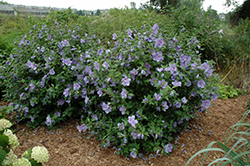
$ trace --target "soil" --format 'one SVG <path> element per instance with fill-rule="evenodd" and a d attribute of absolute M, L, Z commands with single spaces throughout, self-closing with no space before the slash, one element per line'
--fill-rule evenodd
<path fill-rule="evenodd" d="M 218 98 L 216 101 L 212 101 L 214 107 L 211 106 L 208 110 L 211 113 L 198 113 L 199 117 L 198 117 L 190 122 L 190 126 L 192 126 L 192 130 L 186 131 L 179 135 L 179 139 L 174 143 L 179 146 L 168 156 L 163 155 L 153 158 L 154 154 L 144 154 L 144 159 L 136 158 L 127 158 L 124 156 L 115 155 L 115 149 L 109 148 L 100 148 L 99 143 L 93 138 L 87 139 L 85 133 L 79 133 L 76 126 L 80 124 L 80 120 L 71 119 L 63 124 L 57 124 L 58 129 L 49 131 L 46 127 L 40 126 L 35 129 L 31 129 L 24 124 L 16 125 L 12 127 L 19 140 L 20 144 L 13 152 L 20 157 L 22 153 L 26 151 L 26 150 L 35 146 L 45 146 L 49 152 L 50 158 L 48 163 L 43 163 L 44 166 L 100 166 L 98 165 L 107 166 L 140 166 L 144 165 L 159 166 L 184 166 L 187 161 L 197 152 L 206 148 L 213 141 L 219 141 L 223 143 L 227 130 L 241 119 L 241 115 L 247 110 L 247 103 L 250 97 L 250 96 L 240 96 L 236 98 L 224 100 Z M 204 165 L 206 165 L 222 155 L 210 152 L 209 152 Z M 201 165 L 200 164 L 204 155 L 202 154 L 193 159 L 189 164 L 189 166 Z M 7 103 L 2 101 L 0 106 Z M 182 147 L 183 143 L 186 146 Z M 248 115 L 247 120 L 250 119 Z"/>

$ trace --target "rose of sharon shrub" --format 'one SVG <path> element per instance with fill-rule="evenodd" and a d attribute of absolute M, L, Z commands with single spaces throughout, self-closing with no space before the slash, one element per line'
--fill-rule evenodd
<path fill-rule="evenodd" d="M 210 98 L 217 99 L 216 88 L 212 87 L 211 77 L 213 72 L 210 62 L 201 63 L 199 51 L 199 41 L 194 37 L 187 36 L 183 28 L 178 35 L 174 35 L 170 32 L 166 32 L 156 24 L 150 28 L 142 27 L 138 29 L 129 29 L 125 33 L 113 34 L 112 41 L 104 42 L 98 39 L 95 35 L 81 34 L 80 28 L 71 28 L 60 25 L 56 22 L 55 27 L 48 27 L 44 25 L 40 28 L 34 27 L 30 34 L 22 38 L 15 53 L 8 58 L 5 66 L 7 94 L 16 100 L 14 106 L 21 116 L 21 120 L 29 118 L 34 125 L 41 123 L 51 126 L 61 120 L 65 120 L 68 116 L 81 115 L 83 124 L 77 127 L 79 131 L 92 130 L 91 135 L 96 135 L 98 139 L 104 140 L 102 145 L 106 147 L 112 144 L 118 148 L 117 153 L 137 157 L 138 150 L 142 149 L 147 152 L 158 151 L 162 146 L 162 153 L 168 154 L 174 149 L 170 142 L 173 138 L 173 134 L 187 126 L 187 121 L 195 116 L 196 111 L 204 111 L 211 105 Z"/>
<path fill-rule="evenodd" d="M 6 85 L 6 93 L 11 99 L 15 99 L 14 105 L 14 110 L 19 113 L 19 117 L 18 121 L 29 119 L 33 126 L 43 123 L 48 126 L 52 126 L 56 123 L 70 116 L 80 116 L 83 111 L 81 111 L 82 105 L 80 102 L 83 98 L 85 91 L 84 87 L 92 86 L 88 82 L 85 66 L 88 63 L 86 59 L 89 53 L 101 41 L 94 36 L 96 35 L 90 36 L 87 34 L 82 34 L 78 26 L 72 29 L 66 25 L 60 25 L 56 20 L 53 27 L 48 27 L 47 25 L 35 26 L 31 29 L 30 34 L 25 35 L 20 41 L 16 43 L 17 46 L 13 52 L 5 62 L 5 69 L 3 72 L 5 79 L 4 81 Z M 72 93 L 72 87 L 76 91 Z"/>
<path fill-rule="evenodd" d="M 173 147 L 169 142 L 173 139 L 172 135 L 183 128 L 187 127 L 187 121 L 195 116 L 196 111 L 205 111 L 211 104 L 210 100 L 218 97 L 217 92 L 217 88 L 212 87 L 212 83 L 209 78 L 214 73 L 210 62 L 201 63 L 198 49 L 200 48 L 199 43 L 195 37 L 188 37 L 183 28 L 178 36 L 172 36 L 168 33 L 163 33 L 165 29 L 160 29 L 156 23 L 151 29 L 142 28 L 137 30 L 129 30 L 123 35 L 113 35 L 114 42 L 106 47 L 106 51 L 101 45 L 98 49 L 91 51 L 88 58 L 92 65 L 86 66 L 88 76 L 87 77 L 96 88 L 88 92 L 85 98 L 86 106 L 83 108 L 88 115 L 83 116 L 83 124 L 77 128 L 80 131 L 92 130 L 91 135 L 96 134 L 98 139 L 105 140 L 103 144 L 105 148 L 111 144 L 116 146 L 119 154 L 126 154 L 136 158 L 139 148 L 148 152 L 152 151 L 156 151 L 163 147 L 162 152 L 166 154 L 172 151 Z M 72 93 L 78 92 L 73 87 Z"/>

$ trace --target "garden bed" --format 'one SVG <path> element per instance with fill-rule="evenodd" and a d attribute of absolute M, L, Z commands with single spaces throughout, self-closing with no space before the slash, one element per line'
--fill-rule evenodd
<path fill-rule="evenodd" d="M 115 165 L 119 166 L 132 165 L 149 165 L 184 166 L 188 159 L 201 149 L 205 149 L 211 141 L 219 141 L 223 142 L 228 128 L 240 120 L 242 114 L 247 110 L 246 106 L 249 98 L 249 96 L 240 96 L 236 98 L 224 100 L 220 99 L 212 102 L 214 106 L 208 109 L 209 113 L 204 114 L 199 112 L 200 117 L 190 123 L 192 130 L 183 132 L 179 137 L 178 141 L 172 143 L 179 145 L 169 157 L 163 156 L 152 158 L 155 154 L 144 154 L 144 159 L 134 158 L 127 159 L 125 156 L 114 155 L 115 149 L 109 148 L 107 149 L 98 147 L 99 143 L 93 138 L 87 139 L 86 137 L 87 133 L 79 133 L 76 126 L 80 124 L 80 120 L 70 119 L 67 122 L 56 125 L 58 129 L 51 131 L 44 127 L 40 126 L 35 129 L 31 129 L 24 124 L 13 125 L 12 129 L 14 129 L 20 143 L 20 145 L 13 151 L 19 156 L 29 148 L 40 145 L 45 146 L 48 150 L 50 154 L 50 159 L 48 163 L 42 164 L 47 166 L 58 165 L 74 165 L 79 166 L 86 165 L 90 166 L 101 165 Z M 191 166 L 198 165 L 202 160 L 203 155 L 200 156 L 193 159 L 189 165 Z M 210 162 L 220 156 L 216 156 L 206 162 Z M 0 106 L 7 103 L 2 101 Z M 211 156 L 212 153 L 208 155 Z"/>

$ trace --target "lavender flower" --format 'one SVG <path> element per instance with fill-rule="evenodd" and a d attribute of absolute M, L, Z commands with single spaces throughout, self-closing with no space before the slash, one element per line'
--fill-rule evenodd
<path fill-rule="evenodd" d="M 56 114 L 59 118 L 61 115 L 61 113 L 57 111 L 57 112 L 54 113 L 55 116 Z"/>
<path fill-rule="evenodd" d="M 64 99 L 61 99 L 57 101 L 57 105 L 63 105 L 64 103 Z"/>
<path fill-rule="evenodd" d="M 114 37 L 111 39 L 115 40 L 117 36 L 115 33 L 112 35 Z"/>
<path fill-rule="evenodd" d="M 84 124 L 83 123 L 80 127 L 78 124 L 77 128 L 80 133 L 83 131 L 84 132 L 89 128 Z"/>
<path fill-rule="evenodd" d="M 130 84 L 131 79 L 129 77 L 128 79 L 126 75 L 122 75 L 125 77 L 121 80 L 123 82 L 121 84 L 124 86 L 129 86 Z"/>
<path fill-rule="evenodd" d="M 206 109 L 208 109 L 210 107 L 211 103 L 211 101 L 209 99 L 207 100 L 202 101 L 202 107 Z"/>
<path fill-rule="evenodd" d="M 181 99 L 184 104 L 186 104 L 188 100 L 184 97 Z"/>
<path fill-rule="evenodd" d="M 106 61 L 101 65 L 106 69 L 108 69 L 109 65 Z"/>
<path fill-rule="evenodd" d="M 100 88 L 97 92 L 97 93 L 100 98 L 103 94 L 102 90 Z"/>
<path fill-rule="evenodd" d="M 99 64 L 96 60 L 94 63 L 95 70 L 96 69 L 98 72 L 100 68 L 99 69 Z"/>
<path fill-rule="evenodd" d="M 164 151 L 167 153 L 172 152 L 173 148 L 174 147 L 170 144 L 166 144 L 168 145 L 165 145 L 165 147 Z"/>
<path fill-rule="evenodd" d="M 164 58 L 162 55 L 162 52 L 154 52 L 152 54 L 154 62 L 155 61 L 160 62 L 165 59 Z"/>
<path fill-rule="evenodd" d="M 155 40 L 156 44 L 155 42 L 155 47 L 159 47 L 160 48 L 165 44 L 162 38 L 159 38 Z"/>
<path fill-rule="evenodd" d="M 135 128 L 137 127 L 135 126 L 138 122 L 139 121 L 135 120 L 135 115 L 131 115 L 133 116 L 129 116 L 128 119 L 128 123 L 130 124 Z"/>
<path fill-rule="evenodd" d="M 137 158 L 137 155 L 135 151 L 131 151 L 133 152 L 130 152 L 130 156 L 133 158 Z"/>
<path fill-rule="evenodd" d="M 126 108 L 124 108 L 126 107 L 122 105 L 119 110 L 121 111 L 122 115 L 125 115 Z"/>
<path fill-rule="evenodd" d="M 200 88 L 204 88 L 205 86 L 206 85 L 204 80 L 201 80 L 197 82 L 197 86 Z"/>
<path fill-rule="evenodd" d="M 182 83 L 176 80 L 173 82 L 172 83 L 173 85 L 179 87 L 180 87 Z"/>
<path fill-rule="evenodd" d="M 81 86 L 80 85 L 79 83 L 74 83 L 73 88 L 74 86 L 74 90 L 79 90 Z"/>
<path fill-rule="evenodd" d="M 124 123 L 122 122 L 123 123 L 118 123 L 118 127 L 120 131 L 123 130 L 124 130 Z"/>
<path fill-rule="evenodd" d="M 123 88 L 121 94 L 120 92 L 122 99 L 124 98 L 127 98 L 127 91 L 124 89 Z"/>
<path fill-rule="evenodd" d="M 156 100 L 159 101 L 161 98 L 161 94 L 159 94 L 155 93 L 154 95 Z"/>
<path fill-rule="evenodd" d="M 47 116 L 45 124 L 48 126 L 52 126 L 52 123 L 54 123 L 54 120 L 51 119 L 50 116 Z"/>
<path fill-rule="evenodd" d="M 103 110 L 104 110 L 106 114 L 107 114 L 111 112 L 111 105 L 110 107 L 108 103 L 107 105 L 104 101 L 101 105 Z"/>
<path fill-rule="evenodd" d="M 55 73 L 55 72 L 52 68 L 49 72 L 50 75 L 54 75 Z"/>

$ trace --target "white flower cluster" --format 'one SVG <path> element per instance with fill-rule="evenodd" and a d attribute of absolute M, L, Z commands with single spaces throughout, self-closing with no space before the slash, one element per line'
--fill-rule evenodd
<path fill-rule="evenodd" d="M 9 144 L 13 145 L 12 149 L 13 148 L 14 149 L 18 146 L 19 146 L 18 138 L 17 138 L 15 134 L 13 134 L 11 130 L 8 129 L 4 131 L 4 135 L 8 136 L 9 140 Z"/>
<path fill-rule="evenodd" d="M 44 147 L 40 146 L 37 146 L 32 149 L 31 158 L 32 158 L 39 163 L 44 162 L 48 162 L 49 158 L 48 150 Z"/>
<path fill-rule="evenodd" d="M 31 166 L 29 159 L 33 159 L 38 163 L 44 162 L 48 162 L 49 158 L 49 154 L 47 149 L 46 148 L 41 146 L 37 146 L 32 149 L 31 154 L 30 154 L 29 150 L 23 153 L 22 158 L 18 159 L 18 157 L 14 154 L 12 149 L 15 149 L 19 144 L 18 139 L 15 134 L 13 134 L 11 130 L 10 130 L 6 128 L 10 128 L 12 125 L 9 121 L 5 119 L 1 119 L 0 122 L 0 131 L 4 130 L 4 131 L 3 135 L 7 136 L 9 140 L 9 144 L 12 145 L 13 145 L 9 152 L 3 161 L 1 165 L 4 166 Z M 1 149 L 1 145 L 0 147 Z"/>
<path fill-rule="evenodd" d="M 10 123 L 11 122 L 7 120 L 3 118 L 4 119 L 0 119 L 0 131 L 4 130 L 5 129 L 9 128 L 13 125 Z"/>
<path fill-rule="evenodd" d="M 2 161 L 2 166 L 9 166 L 16 162 L 18 160 L 16 155 L 13 153 L 12 149 L 10 149 L 10 151 L 7 155 L 3 162 Z"/>

